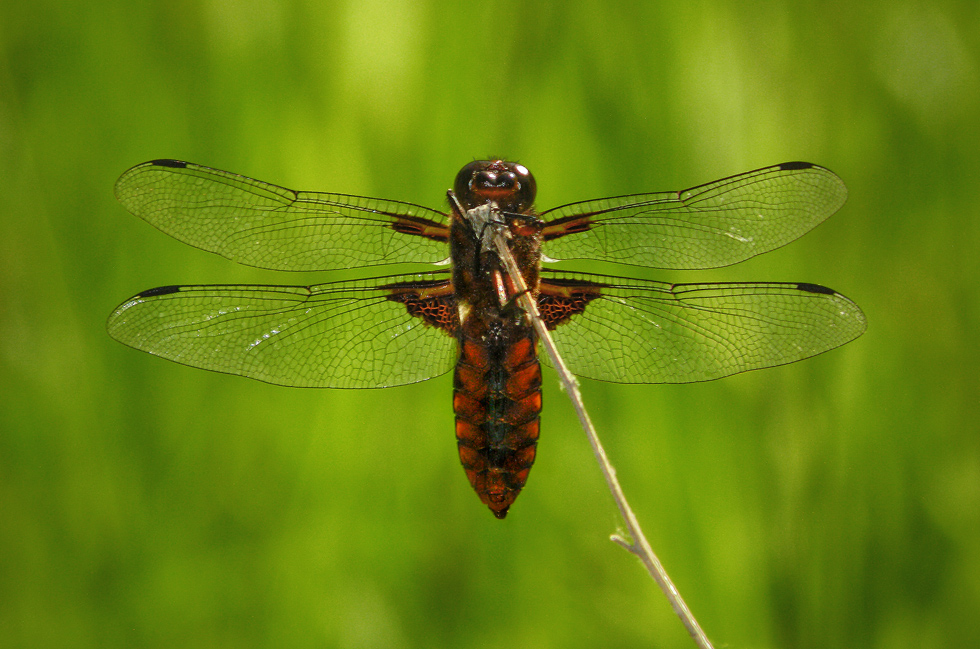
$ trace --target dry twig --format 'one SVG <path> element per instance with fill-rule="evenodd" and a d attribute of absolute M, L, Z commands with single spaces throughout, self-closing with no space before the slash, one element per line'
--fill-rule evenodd
<path fill-rule="evenodd" d="M 585 408 L 576 380 L 563 361 L 546 326 L 542 320 L 536 304 L 510 251 L 507 241 L 508 230 L 494 226 L 493 244 L 518 292 L 517 299 L 520 306 L 528 315 L 574 407 L 582 426 L 585 431 L 609 488 L 624 520 L 629 539 L 615 533 L 610 539 L 638 557 L 662 591 L 700 649 L 713 649 L 712 645 L 673 583 L 645 537 L 616 477 L 616 472 L 608 458 Z"/>

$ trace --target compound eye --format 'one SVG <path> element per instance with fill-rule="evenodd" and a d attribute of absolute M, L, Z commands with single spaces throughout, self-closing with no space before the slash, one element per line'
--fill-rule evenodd
<path fill-rule="evenodd" d="M 495 161 L 476 161 L 465 166 L 457 175 L 454 185 L 454 191 L 460 201 L 467 210 L 492 201 L 497 204 L 499 208 L 505 211 L 522 212 L 530 208 L 536 195 L 536 185 L 533 177 L 527 169 L 519 164 L 497 160 Z"/>
<path fill-rule="evenodd" d="M 515 192 L 515 200 L 518 206 L 515 206 L 514 211 L 521 212 L 531 208 L 536 197 L 536 183 L 534 178 L 530 171 L 522 165 L 510 163 L 514 180 L 516 185 Z"/>
<path fill-rule="evenodd" d="M 454 182 L 454 192 L 459 200 L 465 205 L 469 204 L 472 199 L 473 193 L 471 189 L 471 183 L 482 170 L 491 163 L 488 161 L 474 161 L 463 167 L 459 172 Z"/>

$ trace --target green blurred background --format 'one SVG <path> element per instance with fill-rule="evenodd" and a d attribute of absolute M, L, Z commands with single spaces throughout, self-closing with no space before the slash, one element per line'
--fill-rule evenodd
<path fill-rule="evenodd" d="M 980 647 L 980 294 L 980 6 L 975 2 L 492 2 L 478 4 L 409 0 L 354 2 L 34 1 L 0 6 L 0 647 L 691 647 L 687 634 L 636 561 L 606 539 L 619 525 L 590 450 L 550 372 L 538 463 L 506 522 L 496 521 L 472 493 L 455 454 L 450 378 L 384 391 L 292 390 L 178 366 L 125 348 L 105 335 L 104 319 L 125 297 L 157 284 L 214 282 L 313 283 L 347 275 L 292 275 L 249 269 L 178 243 L 124 212 L 111 195 L 117 175 L 135 163 L 159 157 L 183 158 L 296 188 L 396 198 L 439 207 L 459 166 L 489 154 L 521 160 L 537 175 L 540 207 L 620 193 L 677 189 L 773 163 L 801 159 L 831 167 L 849 184 L 850 200 L 839 214 L 797 243 L 729 269 L 687 274 L 607 267 L 591 270 L 673 280 L 794 280 L 831 285 L 862 305 L 871 326 L 858 342 L 803 363 L 694 386 L 625 386 L 584 382 L 584 394 L 649 538 L 709 635 L 722 647 Z"/>

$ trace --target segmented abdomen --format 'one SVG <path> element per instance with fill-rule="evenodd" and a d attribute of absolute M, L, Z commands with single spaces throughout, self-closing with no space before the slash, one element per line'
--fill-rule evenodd
<path fill-rule="evenodd" d="M 459 456 L 471 485 L 497 518 L 503 518 L 523 487 L 535 458 L 541 407 L 541 369 L 536 353 L 536 338 L 532 328 L 519 325 L 482 327 L 469 322 L 460 336 L 460 352 L 454 375 L 454 405 Z"/>

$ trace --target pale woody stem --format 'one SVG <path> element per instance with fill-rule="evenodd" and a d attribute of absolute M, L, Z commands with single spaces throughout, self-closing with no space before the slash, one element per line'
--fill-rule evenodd
<path fill-rule="evenodd" d="M 712 649 L 712 645 L 682 598 L 646 539 L 616 477 L 616 473 L 607 456 L 587 413 L 576 381 L 556 349 L 550 333 L 542 320 L 536 304 L 510 251 L 503 229 L 496 228 L 493 243 L 509 275 L 518 291 L 518 303 L 528 315 L 572 402 L 582 426 L 585 431 L 609 488 L 624 520 L 629 537 L 633 539 L 632 543 L 618 534 L 611 536 L 612 540 L 638 557 L 659 586 L 700 649 Z"/>

